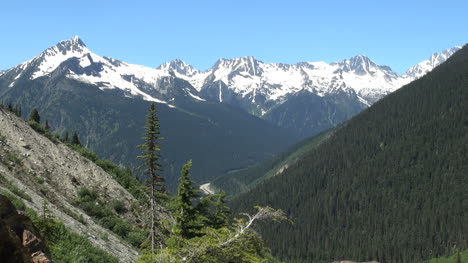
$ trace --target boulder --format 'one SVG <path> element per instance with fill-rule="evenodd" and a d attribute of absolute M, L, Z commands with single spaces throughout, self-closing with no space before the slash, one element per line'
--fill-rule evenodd
<path fill-rule="evenodd" d="M 32 261 L 32 263 L 51 263 L 51 262 L 47 257 L 42 251 L 37 251 L 39 252 L 36 252 L 31 255 Z"/>
<path fill-rule="evenodd" d="M 12 203 L 7 197 L 0 195 L 0 262 L 31 263 L 32 262 L 51 262 L 50 260 L 46 261 L 42 257 L 38 257 L 44 261 L 35 261 L 32 256 L 38 252 L 43 253 L 45 258 L 47 258 L 45 255 L 50 253 L 46 243 L 28 216 L 23 213 L 18 213 Z"/>

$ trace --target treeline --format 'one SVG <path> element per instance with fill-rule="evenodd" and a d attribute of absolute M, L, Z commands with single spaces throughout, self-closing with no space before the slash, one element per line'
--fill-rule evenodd
<path fill-rule="evenodd" d="M 466 46 L 445 63 L 420 79 L 391 94 L 340 127 L 331 138 L 283 173 L 260 185 L 231 203 L 233 211 L 244 211 L 254 204 L 271 205 L 285 210 L 295 224 L 263 225 L 260 230 L 275 255 L 293 262 L 310 262 L 348 259 L 358 261 L 376 260 L 380 262 L 416 262 L 449 254 L 455 250 L 468 248 L 468 50 Z"/>
<path fill-rule="evenodd" d="M 329 130 L 321 133 L 315 136 L 302 141 L 296 144 L 288 150 L 282 153 L 277 155 L 271 159 L 246 168 L 233 171 L 215 178 L 212 182 L 211 186 L 226 192 L 229 198 L 233 197 L 254 187 L 261 182 L 270 178 L 286 167 L 294 163 L 298 160 L 305 154 L 311 151 L 329 138 L 333 132 L 333 130 Z"/>
<path fill-rule="evenodd" d="M 64 131 L 61 136 L 57 133 L 52 133 L 52 129 L 50 125 L 48 120 L 45 120 L 44 124 L 45 125 L 41 126 L 41 117 L 38 110 L 35 107 L 30 113 L 28 123 L 34 130 L 50 139 L 51 141 L 56 142 L 60 141 L 64 143 L 68 143 L 74 145 L 82 146 L 79 137 L 78 133 L 76 131 L 70 136 L 68 131 Z M 14 104 L 10 102 L 5 106 L 2 101 L 0 104 L 0 109 L 4 109 L 9 111 L 13 113 L 18 117 L 23 118 L 22 108 L 20 103 Z"/>

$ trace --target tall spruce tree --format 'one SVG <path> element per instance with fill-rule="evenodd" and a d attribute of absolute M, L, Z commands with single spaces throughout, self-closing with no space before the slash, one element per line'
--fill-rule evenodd
<path fill-rule="evenodd" d="M 68 143 L 69 139 L 69 135 L 68 131 L 64 131 L 62 135 L 62 139 L 61 137 L 62 142 L 67 143 Z"/>
<path fill-rule="evenodd" d="M 192 201 L 199 196 L 198 191 L 194 189 L 193 184 L 189 177 L 190 170 L 192 165 L 192 161 L 190 159 L 183 167 L 181 171 L 181 177 L 179 178 L 179 182 L 177 195 L 176 202 L 176 212 L 175 216 L 176 224 L 176 231 L 181 237 L 189 239 L 196 236 L 198 231 L 201 227 L 198 210 L 193 207 Z"/>
<path fill-rule="evenodd" d="M 81 143 L 78 136 L 78 133 L 75 131 L 72 136 L 72 139 L 71 144 L 81 146 Z"/>
<path fill-rule="evenodd" d="M 202 198 L 197 206 L 197 210 L 198 210 L 204 222 L 203 221 L 204 226 L 210 227 L 216 229 L 218 229 L 229 225 L 230 208 L 225 205 L 225 200 L 226 196 L 225 192 L 218 194 L 213 194 L 206 197 Z"/>
<path fill-rule="evenodd" d="M 143 165 L 140 167 L 145 167 L 145 171 L 150 183 L 150 190 L 151 194 L 150 198 L 151 220 L 151 251 L 154 255 L 155 237 L 155 206 L 156 192 L 160 191 L 164 188 L 163 184 L 164 184 L 163 178 L 158 174 L 161 169 L 161 166 L 159 162 L 160 157 L 159 150 L 160 152 L 159 140 L 163 138 L 160 135 L 159 121 L 156 115 L 156 108 L 154 103 L 152 103 L 149 109 L 145 129 L 144 144 L 137 146 L 142 149 L 143 154 L 136 157 L 143 160 Z"/>
<path fill-rule="evenodd" d="M 20 117 L 22 116 L 21 104 L 17 103 L 19 104 L 16 104 L 15 109 L 15 111 L 14 111 L 17 116 Z"/>
<path fill-rule="evenodd" d="M 228 225 L 229 223 L 230 210 L 228 206 L 225 205 L 226 192 L 225 194 L 224 190 L 222 193 L 218 194 L 218 198 L 214 205 L 215 206 L 215 210 L 211 222 L 212 227 L 216 229 L 224 227 Z"/>
<path fill-rule="evenodd" d="M 40 116 L 38 111 L 35 107 L 30 114 L 29 119 L 31 121 L 33 121 L 39 124 L 40 122 Z"/>

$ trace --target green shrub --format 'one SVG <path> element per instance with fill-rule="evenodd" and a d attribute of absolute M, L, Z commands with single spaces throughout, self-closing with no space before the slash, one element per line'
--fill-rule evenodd
<path fill-rule="evenodd" d="M 92 162 L 96 162 L 99 159 L 96 153 L 89 149 L 76 144 L 68 144 L 69 147 L 77 152 L 84 157 L 92 161 Z"/>
<path fill-rule="evenodd" d="M 128 233 L 130 232 L 132 227 L 131 226 L 129 223 L 119 218 L 119 219 L 116 220 L 116 224 L 113 226 L 112 231 L 122 237 L 126 238 Z"/>
<path fill-rule="evenodd" d="M 81 208 L 99 224 L 104 227 L 110 230 L 129 242 L 131 244 L 138 247 L 144 239 L 145 233 L 143 230 L 137 228 L 132 231 L 132 225 L 120 217 L 115 213 L 121 213 L 127 210 L 121 201 L 115 200 L 109 203 L 100 199 L 96 191 L 85 188 L 81 188 L 78 192 L 78 197 L 75 203 Z"/>
<path fill-rule="evenodd" d="M 131 232 L 129 232 L 126 239 L 132 246 L 136 247 L 140 247 L 140 245 L 144 242 L 147 237 L 147 233 L 144 231 L 138 228 L 134 228 Z"/>
<path fill-rule="evenodd" d="M 19 165 L 23 162 L 22 161 L 16 154 L 11 152 L 7 152 L 5 155 L 4 160 L 2 160 L 5 164 L 9 164 L 7 163 L 10 162 L 14 164 Z"/>
<path fill-rule="evenodd" d="M 44 178 L 40 177 L 35 177 L 36 182 L 39 184 L 43 184 L 45 182 Z"/>
<path fill-rule="evenodd" d="M 112 200 L 112 207 L 117 213 L 122 214 L 126 212 L 127 212 L 127 210 L 124 205 L 122 201 L 118 200 L 114 200 L 113 202 Z"/>
<path fill-rule="evenodd" d="M 46 130 L 41 126 L 40 125 L 40 124 L 35 121 L 30 120 L 29 122 L 28 120 L 28 123 L 32 129 L 33 128 L 36 131 L 41 134 L 45 134 Z"/>
<path fill-rule="evenodd" d="M 53 240 L 49 242 L 51 250 L 52 255 L 52 259 L 56 262 L 70 263 L 81 262 L 88 262 L 117 263 L 118 259 L 106 252 L 93 246 L 87 238 L 71 232 L 61 223 L 57 228 L 59 235 Z"/>
<path fill-rule="evenodd" d="M 13 204 L 17 210 L 25 211 L 26 210 L 26 206 L 24 202 L 19 198 L 14 195 L 13 195 L 8 192 L 4 191 L 0 191 L 0 194 L 5 195 Z"/>
<path fill-rule="evenodd" d="M 0 184 L 4 185 L 7 189 L 17 196 L 22 198 L 31 202 L 32 200 L 32 198 L 24 191 L 20 189 L 16 186 L 14 185 L 4 177 L 0 175 Z"/>
<path fill-rule="evenodd" d="M 44 135 L 47 138 L 51 141 L 58 144 L 59 140 L 56 136 L 57 135 L 52 134 L 50 130 L 46 129 L 40 125 L 40 124 L 35 121 L 30 120 L 28 123 L 32 129 L 33 129 L 40 134 Z"/>
<path fill-rule="evenodd" d="M 83 187 L 78 192 L 79 201 L 82 202 L 86 202 L 93 201 L 97 199 L 98 199 L 98 195 L 96 191 L 88 189 L 89 188 Z"/>

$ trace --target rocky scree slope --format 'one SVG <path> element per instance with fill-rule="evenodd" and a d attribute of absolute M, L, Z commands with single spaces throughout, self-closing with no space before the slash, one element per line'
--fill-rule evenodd
<path fill-rule="evenodd" d="M 122 262 L 132 262 L 139 256 L 137 251 L 113 233 L 97 224 L 82 210 L 72 204 L 78 195 L 78 191 L 82 188 L 94 189 L 102 199 L 110 201 L 115 200 L 121 201 L 127 212 L 122 215 L 125 220 L 134 223 L 138 220 L 131 212 L 131 206 L 138 205 L 138 201 L 109 175 L 103 170 L 90 161 L 61 143 L 55 144 L 47 138 L 37 133 L 24 121 L 10 113 L 0 109 L 0 175 L 12 184 L 30 196 L 32 200 L 23 200 L 28 207 L 40 213 L 44 199 L 49 202 L 52 215 L 63 222 L 70 230 L 86 236 L 96 246 L 117 257 Z M 86 225 L 76 219 L 77 215 L 85 219 Z M 6 186 L 0 184 L 0 190 L 10 192 Z M 101 236 L 106 236 L 106 241 Z"/>

